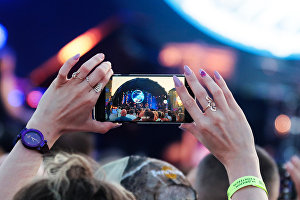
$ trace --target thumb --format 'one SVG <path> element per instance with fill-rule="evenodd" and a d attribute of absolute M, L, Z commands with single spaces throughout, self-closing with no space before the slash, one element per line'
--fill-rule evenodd
<path fill-rule="evenodd" d="M 191 132 L 194 136 L 197 132 L 196 124 L 194 122 L 192 123 L 182 123 L 179 127 L 181 130 L 190 132 L 190 134 Z"/>
<path fill-rule="evenodd" d="M 112 129 L 120 127 L 123 124 L 108 122 L 100 122 L 95 120 L 91 120 L 88 125 L 88 129 L 89 129 L 88 131 L 99 133 L 105 134 L 103 133 L 105 133 Z"/>

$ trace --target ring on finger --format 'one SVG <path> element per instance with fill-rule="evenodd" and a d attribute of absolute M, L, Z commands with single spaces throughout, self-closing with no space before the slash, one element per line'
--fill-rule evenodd
<path fill-rule="evenodd" d="M 209 107 L 211 111 L 215 112 L 217 110 L 215 102 L 214 103 L 213 99 L 208 96 L 206 96 L 206 101 L 207 99 L 208 104 L 204 110 L 204 113 Z"/>
<path fill-rule="evenodd" d="M 102 87 L 103 84 L 101 83 L 99 83 L 93 88 L 96 93 L 99 93 L 101 91 Z"/>
<path fill-rule="evenodd" d="M 84 78 L 79 77 L 78 74 L 80 74 L 80 71 L 77 71 L 73 73 L 72 76 L 73 79 L 78 79 L 83 80 Z"/>
<path fill-rule="evenodd" d="M 89 77 L 87 75 L 86 79 L 85 79 L 90 86 L 90 87 L 94 89 L 90 82 Z"/>

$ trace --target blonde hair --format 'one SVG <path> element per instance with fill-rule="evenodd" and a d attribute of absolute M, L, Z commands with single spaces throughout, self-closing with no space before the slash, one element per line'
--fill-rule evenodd
<path fill-rule="evenodd" d="M 134 195 L 126 190 L 120 185 L 100 180 L 96 180 L 94 177 L 94 171 L 99 168 L 98 164 L 90 158 L 81 155 L 75 154 L 60 153 L 53 157 L 46 159 L 46 165 L 45 170 L 48 177 L 41 180 L 38 180 L 31 184 L 23 188 L 15 195 L 14 200 L 36 200 L 40 199 L 47 200 L 61 200 L 70 199 L 74 200 L 79 199 L 95 199 L 117 200 L 121 199 L 128 200 L 135 200 Z"/>

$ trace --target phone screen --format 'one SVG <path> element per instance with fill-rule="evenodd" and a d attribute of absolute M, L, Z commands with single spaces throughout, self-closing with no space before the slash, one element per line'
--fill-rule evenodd
<path fill-rule="evenodd" d="M 94 109 L 94 117 L 99 121 L 123 122 L 152 123 L 177 123 L 192 122 L 191 118 L 185 109 L 175 89 L 172 75 L 114 75 L 104 89 Z M 184 75 L 177 75 L 178 78 L 187 86 Z"/>

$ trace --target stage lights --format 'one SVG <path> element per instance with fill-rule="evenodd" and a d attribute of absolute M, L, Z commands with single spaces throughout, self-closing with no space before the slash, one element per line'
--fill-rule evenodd
<path fill-rule="evenodd" d="M 7 32 L 4 26 L 0 24 L 0 49 L 5 46 L 7 38 Z"/>
<path fill-rule="evenodd" d="M 28 105 L 32 108 L 37 108 L 39 102 L 42 97 L 43 94 L 44 93 L 38 90 L 33 90 L 35 91 L 31 91 L 27 96 L 26 101 Z"/>
<path fill-rule="evenodd" d="M 275 1 L 263 0 L 180 0 L 166 0 L 164 1 L 188 22 L 206 34 L 228 45 L 257 54 L 267 56 L 273 56 L 283 58 L 287 58 L 300 59 L 300 46 L 296 44 L 300 44 L 300 18 L 299 13 L 300 1 L 292 0 L 279 0 Z"/>
<path fill-rule="evenodd" d="M 102 35 L 100 29 L 96 28 L 93 28 L 89 30 L 76 38 L 70 42 L 59 51 L 58 56 L 59 61 L 62 63 L 66 62 L 67 60 L 78 53 L 79 53 L 82 55 L 89 51 L 91 49 L 102 39 Z"/>
<path fill-rule="evenodd" d="M 278 116 L 277 116 L 275 120 L 275 128 L 278 133 L 278 134 L 283 135 L 284 135 L 288 134 L 291 128 L 291 119 L 286 115 L 282 114 Z"/>
<path fill-rule="evenodd" d="M 8 98 L 8 102 L 11 106 L 15 107 L 19 107 L 22 106 L 25 100 L 25 98 L 24 94 L 21 90 L 15 89 L 10 91 L 7 98 Z"/>

